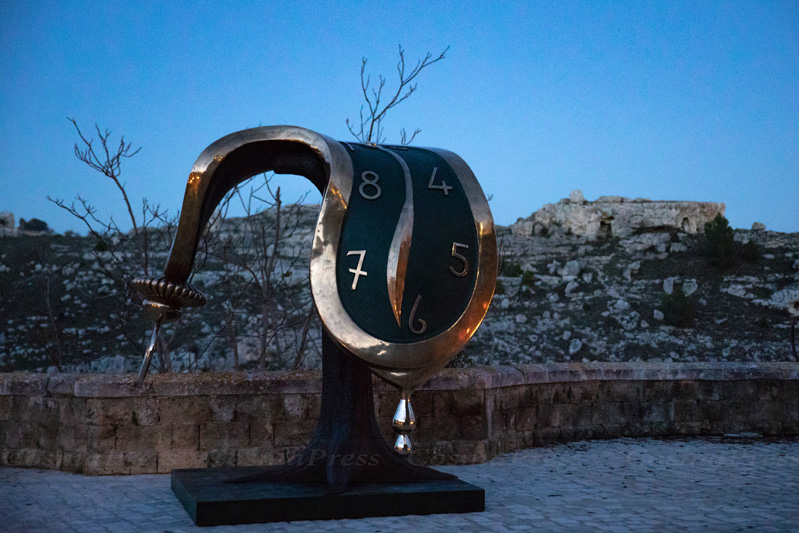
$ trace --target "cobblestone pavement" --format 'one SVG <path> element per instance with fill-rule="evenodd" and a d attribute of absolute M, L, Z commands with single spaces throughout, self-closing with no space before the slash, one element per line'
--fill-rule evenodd
<path fill-rule="evenodd" d="M 426 531 L 660 531 L 799 531 L 799 439 L 764 440 L 750 437 L 727 437 L 723 438 L 679 440 L 627 439 L 583 442 L 522 451 L 499 457 L 486 464 L 440 467 L 486 490 L 486 511 L 482 513 L 377 518 L 196 528 L 172 493 L 168 475 L 90 477 L 54 471 L 11 468 L 0 468 L 0 532 L 163 532 L 202 531 L 247 533 L 343 530 L 365 532 Z"/>

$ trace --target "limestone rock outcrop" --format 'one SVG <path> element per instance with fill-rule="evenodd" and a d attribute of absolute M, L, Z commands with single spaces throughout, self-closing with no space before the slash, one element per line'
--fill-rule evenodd
<path fill-rule="evenodd" d="M 547 204 L 527 218 L 521 219 L 509 227 L 515 236 L 533 235 L 568 234 L 581 236 L 591 239 L 607 237 L 626 237 L 637 232 L 676 230 L 691 234 L 695 234 L 703 229 L 705 223 L 710 221 L 718 214 L 724 215 L 726 204 L 715 202 L 676 201 L 654 201 L 642 198 L 631 199 L 617 196 L 603 196 L 594 201 L 586 201 L 580 190 L 574 190 L 567 199 L 563 199 L 555 204 Z"/>

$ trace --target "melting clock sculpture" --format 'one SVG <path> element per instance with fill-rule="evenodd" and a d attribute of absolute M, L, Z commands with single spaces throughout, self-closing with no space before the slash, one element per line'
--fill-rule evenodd
<path fill-rule="evenodd" d="M 162 278 L 137 278 L 131 285 L 143 295 L 145 311 L 156 321 L 153 340 L 146 353 L 138 379 L 144 379 L 160 324 L 178 318 L 182 307 L 205 304 L 203 294 L 187 283 L 202 230 L 225 194 L 244 179 L 267 170 L 305 176 L 324 194 L 312 246 L 310 265 L 311 292 L 324 328 L 322 413 L 317 432 L 303 459 L 259 477 L 263 479 L 301 479 L 313 470 L 311 455 L 322 447 L 329 455 L 347 448 L 381 453 L 381 468 L 393 479 L 452 477 L 426 468 L 415 466 L 402 457 L 412 449 L 408 435 L 416 423 L 410 401 L 412 391 L 445 366 L 466 344 L 485 316 L 494 291 L 497 269 L 496 235 L 486 198 L 467 164 L 454 153 L 438 149 L 339 142 L 301 127 L 277 126 L 251 129 L 231 134 L 213 143 L 200 155 L 189 177 L 176 236 Z M 399 388 L 401 399 L 392 423 L 398 435 L 392 452 L 383 442 L 374 420 L 370 371 Z M 335 465 L 327 465 L 325 474 L 332 489 L 343 490 L 350 478 L 375 478 L 366 472 L 337 471 Z"/>

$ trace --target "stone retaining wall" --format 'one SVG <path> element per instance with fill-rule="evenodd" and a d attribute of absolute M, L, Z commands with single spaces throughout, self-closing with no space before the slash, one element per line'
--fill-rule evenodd
<path fill-rule="evenodd" d="M 500 453 L 557 442 L 626 436 L 709 435 L 749 432 L 773 435 L 799 435 L 799 363 L 742 364 L 738 363 L 669 364 L 655 363 L 589 363 L 504 366 L 444 370 L 413 396 L 419 429 L 411 436 L 416 448 L 415 459 L 430 464 L 457 464 L 483 462 Z M 134 386 L 135 376 L 91 374 L 74 375 L 15 373 L 0 374 L 0 465 L 38 467 L 90 474 L 166 473 L 176 468 L 281 464 L 308 442 L 320 412 L 321 373 L 260 373 L 169 374 L 152 376 L 143 390 Z M 389 424 L 399 395 L 389 386 L 375 379 L 375 408 L 387 439 L 393 440 Z"/>

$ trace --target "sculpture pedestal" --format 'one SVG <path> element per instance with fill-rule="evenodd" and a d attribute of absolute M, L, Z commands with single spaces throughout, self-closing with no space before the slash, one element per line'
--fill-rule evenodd
<path fill-rule="evenodd" d="M 367 482 L 350 484 L 346 492 L 331 494 L 326 482 L 291 482 L 269 481 L 242 482 L 236 481 L 264 470 L 258 467 L 237 467 L 231 468 L 173 470 L 171 481 L 172 490 L 197 526 L 208 526 L 286 521 L 315 520 L 449 513 L 482 512 L 485 507 L 485 494 L 483 489 L 457 479 L 395 482 Z"/>

